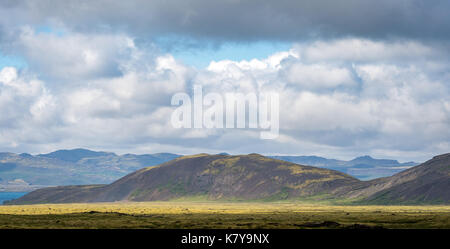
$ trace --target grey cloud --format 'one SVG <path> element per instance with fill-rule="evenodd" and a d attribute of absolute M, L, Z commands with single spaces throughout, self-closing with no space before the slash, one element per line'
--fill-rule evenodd
<path fill-rule="evenodd" d="M 347 0 L 343 1 L 325 0 L 287 1 L 258 0 L 238 1 L 234 0 L 218 1 L 200 0 L 172 1 L 146 1 L 142 0 L 122 1 L 57 1 L 53 0 L 27 1 L 23 0 L 19 3 L 9 5 L 10 9 L 20 10 L 24 13 L 21 17 L 36 23 L 49 22 L 65 25 L 72 29 L 80 31 L 107 31 L 125 30 L 132 31 L 137 36 L 156 36 L 173 34 L 193 37 L 197 39 L 207 39 L 221 41 L 286 40 L 290 41 L 317 38 L 356 36 L 370 38 L 387 38 L 394 37 L 433 40 L 448 40 L 450 36 L 450 17 L 448 13 L 450 2 L 444 1 L 405 0 L 401 1 L 382 0 L 378 1 L 364 0 Z"/>

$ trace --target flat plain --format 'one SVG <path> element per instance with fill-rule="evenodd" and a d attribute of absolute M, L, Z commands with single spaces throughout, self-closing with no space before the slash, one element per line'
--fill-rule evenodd
<path fill-rule="evenodd" d="M 335 228 L 339 229 L 362 228 L 391 228 L 424 229 L 436 228 L 441 229 L 450 229 L 450 206 L 446 205 L 424 206 L 379 206 L 375 205 L 365 206 L 317 204 L 293 202 L 215 202 L 193 201 L 168 201 L 166 202 L 125 202 L 103 203 L 47 204 L 0 206 L 0 228 L 46 228 L 69 229 L 85 228 L 89 229 L 146 228 L 219 228 L 286 228 L 290 229 L 303 228 Z"/>

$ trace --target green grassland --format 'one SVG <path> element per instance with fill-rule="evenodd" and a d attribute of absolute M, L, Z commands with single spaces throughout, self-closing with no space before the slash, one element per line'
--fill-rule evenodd
<path fill-rule="evenodd" d="M 87 228 L 91 229 L 104 228 L 109 229 L 132 228 L 216 228 L 220 229 L 235 228 L 288 228 L 293 229 L 304 228 L 308 229 L 315 228 L 406 228 L 410 229 L 423 228 L 443 228 L 450 229 L 450 206 L 352 206 L 317 204 L 293 202 L 205 202 L 200 198 L 196 200 L 182 200 L 166 202 L 131 202 L 109 203 L 75 204 L 44 204 L 32 205 L 0 206 L 0 228 Z"/>

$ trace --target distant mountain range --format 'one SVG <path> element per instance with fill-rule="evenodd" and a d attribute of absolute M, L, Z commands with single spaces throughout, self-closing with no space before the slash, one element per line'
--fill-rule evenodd
<path fill-rule="evenodd" d="M 361 181 L 347 174 L 333 170 L 296 164 L 255 154 L 231 156 L 227 155 L 213 155 L 203 154 L 180 157 L 153 167 L 144 168 L 134 172 L 108 185 L 90 185 L 53 187 L 36 190 L 18 199 L 8 202 L 7 204 L 61 203 L 84 202 L 145 201 L 167 200 L 197 198 L 208 200 L 257 200 L 268 201 L 306 199 L 344 201 L 348 203 L 369 204 L 450 204 L 450 153 L 434 157 L 429 161 L 396 174 L 390 177 L 380 178 L 369 181 Z M 367 157 L 362 157 L 353 161 L 357 164 L 364 164 L 373 160 Z"/>
<path fill-rule="evenodd" d="M 31 154 L 0 153 L 0 191 L 28 191 L 46 186 L 81 184 L 103 184 L 110 183 L 127 174 L 141 168 L 159 164 L 170 160 L 179 157 L 179 155 L 167 153 L 137 155 L 133 154 L 117 155 L 115 153 L 90 151 L 85 149 L 74 149 L 72 150 L 59 150 L 48 154 L 30 155 Z"/>
<path fill-rule="evenodd" d="M 419 165 L 406 170 L 389 177 L 374 179 L 370 181 L 362 181 L 356 184 L 342 188 L 338 192 L 339 195 L 351 198 L 363 198 L 364 203 L 371 204 L 450 204 L 450 153 L 437 156 Z"/>
<path fill-rule="evenodd" d="M 0 191 L 28 191 L 48 186 L 94 184 L 105 184 L 110 183 L 132 172 L 145 167 L 161 164 L 181 156 L 176 154 L 167 153 L 147 154 L 140 155 L 132 154 L 119 155 L 109 152 L 93 151 L 85 149 L 73 149 L 71 150 L 60 150 L 45 154 L 33 155 L 25 153 L 20 154 L 10 153 L 0 153 Z M 346 161 L 313 156 L 270 156 L 271 158 L 278 159 L 299 164 L 337 170 L 363 180 L 392 175 L 417 164 L 413 162 L 401 163 L 395 160 L 377 159 L 366 156 L 356 158 L 350 161 Z M 224 152 L 219 155 L 229 155 Z"/>
<path fill-rule="evenodd" d="M 330 159 L 314 156 L 270 156 L 271 158 L 283 160 L 299 164 L 314 166 L 319 167 L 336 170 L 349 174 L 361 180 L 368 180 L 381 177 L 387 177 L 419 164 L 415 162 L 410 162 L 400 163 L 396 160 L 384 159 L 375 159 L 367 155 L 365 156 L 358 157 L 349 161 Z"/>

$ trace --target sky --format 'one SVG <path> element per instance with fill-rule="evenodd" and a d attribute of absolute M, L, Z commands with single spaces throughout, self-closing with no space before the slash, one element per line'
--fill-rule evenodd
<path fill-rule="evenodd" d="M 450 5 L 449 1 L 389 0 L 300 1 L 238 0 L 211 1 L 205 0 L 165 1 L 104 1 L 6 0 L 0 2 L 0 151 L 38 153 L 78 147 L 122 153 L 145 153 L 168 152 L 184 154 L 228 152 L 234 154 L 258 153 L 270 155 L 316 155 L 330 158 L 347 159 L 363 155 L 407 161 L 424 161 L 436 155 L 450 152 Z M 233 91 L 242 93 L 276 91 L 280 97 L 280 135 L 274 140 L 261 140 L 257 129 L 176 129 L 169 123 L 174 107 L 170 105 L 173 94 L 181 92 L 191 92 L 194 85 L 201 85 L 206 93 Z"/>

